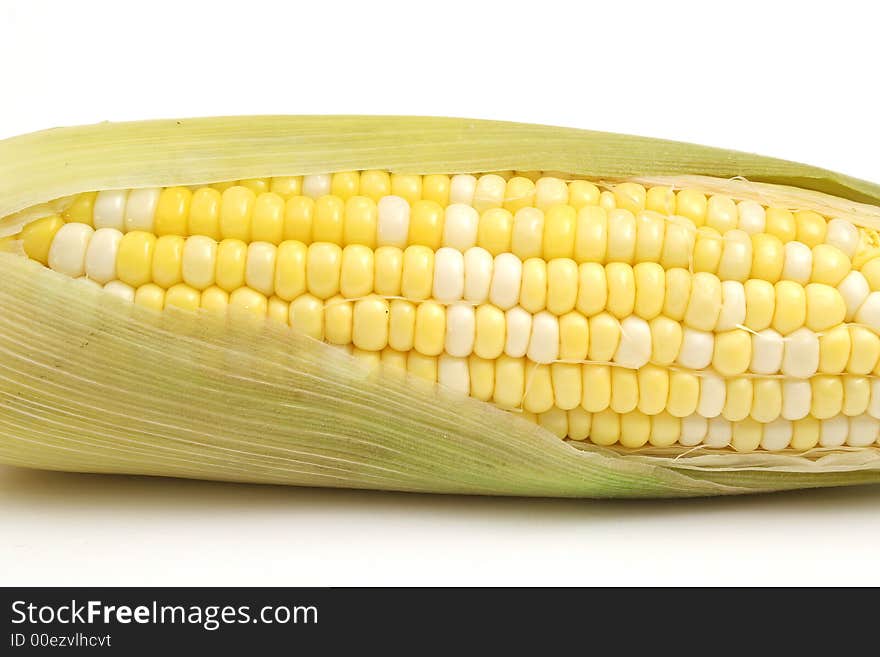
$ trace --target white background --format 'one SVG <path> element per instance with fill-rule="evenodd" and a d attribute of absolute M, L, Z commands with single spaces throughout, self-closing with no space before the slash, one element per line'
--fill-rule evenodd
<path fill-rule="evenodd" d="M 800 160 L 880 182 L 880 139 L 877 82 L 876 10 L 866 2 L 602 2 L 396 2 L 86 2 L 0 1 L 0 138 L 52 126 L 109 120 L 247 113 L 376 113 L 448 115 L 517 120 L 641 134 L 710 144 Z M 880 487 L 678 502 L 608 502 L 441 497 L 235 485 L 200 482 L 31 472 L 0 467 L 0 584 L 202 584 L 305 585 L 382 584 L 879 584 Z"/>

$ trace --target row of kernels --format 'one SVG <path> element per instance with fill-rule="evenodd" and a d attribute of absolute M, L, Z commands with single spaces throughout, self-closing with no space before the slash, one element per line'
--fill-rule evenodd
<path fill-rule="evenodd" d="M 506 312 L 504 344 L 510 356 L 528 348 L 538 362 L 550 362 L 558 357 L 557 336 L 566 333 L 555 318 L 537 309 L 544 305 L 543 285 L 543 261 L 531 260 L 539 286 L 521 280 L 520 262 L 508 253 L 494 259 L 502 265 L 494 268 L 490 255 L 479 249 L 464 255 L 449 248 L 435 253 L 426 247 L 377 250 L 355 245 L 341 249 L 335 244 L 286 242 L 279 247 L 259 241 L 248 245 L 234 238 L 217 243 L 206 237 L 155 236 L 139 231 L 123 235 L 113 229 L 93 230 L 83 224 L 67 224 L 59 234 L 48 258 L 52 267 L 74 278 L 85 274 L 102 284 L 117 279 L 135 288 L 152 281 L 167 289 L 181 282 L 200 290 L 215 284 L 229 293 L 245 285 L 269 297 L 275 294 L 287 302 L 307 292 L 325 300 L 338 294 L 354 299 L 372 293 L 448 303 L 466 296 L 472 304 L 488 300 Z M 563 315 L 573 306 L 592 317 L 591 360 L 613 360 L 629 367 L 639 367 L 657 355 L 653 328 L 628 313 L 653 305 L 649 317 L 663 309 L 674 319 L 683 318 L 688 327 L 677 341 L 676 363 L 695 370 L 713 365 L 726 376 L 750 370 L 768 374 L 780 370 L 791 376 L 808 376 L 817 371 L 843 371 L 856 353 L 847 327 L 835 327 L 820 337 L 815 334 L 842 320 L 836 290 L 817 284 L 807 285 L 804 294 L 796 284 L 777 283 L 770 330 L 751 320 L 748 314 L 770 316 L 749 303 L 748 286 L 735 297 L 740 315 L 728 310 L 724 328 L 742 323 L 756 333 L 751 339 L 739 328 L 714 335 L 695 327 L 720 328 L 722 291 L 738 284 L 726 282 L 725 288 L 711 274 L 695 274 L 690 295 L 679 289 L 667 299 L 689 300 L 677 317 L 674 308 L 660 308 L 663 286 L 657 283 L 638 294 L 632 289 L 641 265 L 581 265 L 581 289 L 585 294 L 576 294 L 573 262 L 562 259 L 550 262 L 547 307 Z M 875 339 L 858 331 L 859 355 L 873 352 Z M 676 277 L 644 262 L 656 280 Z M 466 318 L 474 311 L 461 307 L 453 312 L 454 318 Z M 479 337 L 462 339 L 458 344 L 484 343 Z M 482 326 L 488 323 L 469 320 L 455 326 Z M 532 336 L 532 315 L 539 317 Z M 781 333 L 792 336 L 784 346 Z M 795 328 L 805 321 L 807 330 Z M 493 316 L 485 310 L 480 317 Z"/>
<path fill-rule="evenodd" d="M 863 447 L 875 444 L 880 436 L 880 420 L 866 415 L 820 419 L 811 416 L 795 421 L 780 419 L 767 423 L 746 420 L 734 423 L 721 417 L 709 419 L 696 415 L 679 418 L 666 413 L 650 416 L 637 411 L 619 413 L 609 410 L 591 413 L 579 408 L 566 411 L 556 407 L 534 416 L 536 422 L 559 437 L 579 441 L 588 440 L 595 444 L 605 446 L 617 445 L 633 449 L 649 446 L 656 447 L 670 447 L 677 444 L 687 447 L 703 446 L 715 449 L 731 448 L 741 452 L 751 452 L 760 449 L 773 452 L 789 449 L 803 451 L 818 447 L 831 448 L 844 446 Z M 533 414 L 524 414 L 531 419 Z"/>

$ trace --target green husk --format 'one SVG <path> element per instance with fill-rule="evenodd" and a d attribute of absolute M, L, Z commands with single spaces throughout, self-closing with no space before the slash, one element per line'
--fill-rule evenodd
<path fill-rule="evenodd" d="M 631 453 L 563 442 L 531 423 L 480 402 L 414 380 L 372 372 L 341 351 L 275 326 L 172 312 L 155 313 L 126 304 L 9 252 L 0 257 L 0 462 L 46 469 L 144 474 L 239 481 L 453 493 L 595 497 L 698 496 L 880 482 L 880 449 L 839 449 L 805 455 L 749 455 L 653 450 Z M 824 208 L 871 228 L 880 225 L 879 186 L 813 167 L 753 155 L 651 139 L 539 126 L 452 119 L 376 117 L 253 117 L 110 124 L 51 130 L 0 142 L 0 218 L 0 230 L 10 234 L 30 215 L 16 212 L 84 190 L 201 183 L 244 178 L 374 168 L 422 173 L 503 170 L 549 170 L 607 180 L 634 178 L 679 183 L 690 180 L 744 197 L 779 198 L 804 207 Z"/>

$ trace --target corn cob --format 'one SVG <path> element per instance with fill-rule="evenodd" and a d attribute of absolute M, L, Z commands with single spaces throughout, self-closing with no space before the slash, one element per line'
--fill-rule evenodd
<path fill-rule="evenodd" d="M 583 451 L 610 449 L 620 459 L 659 461 L 691 454 L 737 465 L 740 457 L 798 459 L 815 469 L 815 455 L 856 454 L 869 462 L 880 450 L 880 241 L 875 231 L 829 201 L 724 185 L 724 181 L 588 175 L 578 170 L 397 173 L 390 167 L 250 178 L 196 185 L 96 188 L 10 214 L 0 224 L 9 226 L 6 249 L 76 282 L 77 289 L 102 288 L 101 297 L 117 297 L 145 314 L 181 311 L 258 333 L 265 322 L 288 334 L 353 355 L 381 383 L 400 379 L 418 395 L 420 378 L 447 394 L 467 396 L 535 424 Z"/>

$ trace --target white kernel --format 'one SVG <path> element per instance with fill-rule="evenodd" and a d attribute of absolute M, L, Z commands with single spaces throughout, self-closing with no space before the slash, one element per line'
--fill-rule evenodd
<path fill-rule="evenodd" d="M 438 359 L 438 367 L 437 372 L 439 384 L 454 391 L 467 395 L 470 391 L 469 367 L 467 359 L 455 357 L 447 354 L 441 354 Z"/>
<path fill-rule="evenodd" d="M 857 250 L 860 240 L 859 231 L 857 227 L 849 221 L 839 218 L 834 218 L 828 222 L 825 240 L 826 243 L 836 247 L 842 251 L 850 258 L 854 256 Z"/>
<path fill-rule="evenodd" d="M 738 213 L 738 228 L 743 231 L 749 234 L 763 233 L 765 229 L 766 220 L 764 207 L 755 201 L 745 200 L 737 203 Z"/>
<path fill-rule="evenodd" d="M 785 243 L 784 250 L 784 262 L 782 274 L 782 278 L 786 280 L 791 280 L 805 285 L 810 282 L 812 271 L 812 251 L 807 245 L 801 242 L 793 241 Z"/>
<path fill-rule="evenodd" d="M 533 316 L 531 334 L 526 355 L 532 361 L 542 364 L 550 364 L 559 358 L 559 326 L 557 317 L 546 311 L 541 311 Z"/>
<path fill-rule="evenodd" d="M 877 440 L 880 429 L 880 420 L 865 414 L 849 417 L 849 425 L 846 440 L 847 446 L 860 447 L 865 447 L 871 445 Z"/>
<path fill-rule="evenodd" d="M 782 373 L 789 377 L 802 378 L 807 378 L 815 374 L 818 368 L 819 360 L 819 340 L 817 334 L 808 328 L 802 327 L 785 337 L 782 365 Z"/>
<path fill-rule="evenodd" d="M 115 280 L 110 282 L 103 286 L 104 291 L 128 302 L 133 303 L 135 296 L 135 290 L 130 286 L 118 280 Z"/>
<path fill-rule="evenodd" d="M 870 328 L 876 333 L 880 333 L 880 291 L 874 291 L 867 296 L 855 314 L 854 319 L 856 323 L 864 325 Z"/>
<path fill-rule="evenodd" d="M 480 247 L 471 247 L 464 252 L 464 299 L 475 304 L 483 303 L 488 299 L 492 278 L 494 262 L 492 255 L 486 250 Z"/>
<path fill-rule="evenodd" d="M 257 241 L 249 244 L 247 252 L 246 269 L 246 285 L 268 297 L 274 295 L 274 283 L 277 249 L 272 243 Z"/>
<path fill-rule="evenodd" d="M 491 302 L 503 310 L 513 307 L 518 302 L 522 276 L 522 263 L 517 257 L 510 253 L 502 253 L 495 257 L 494 262 L 492 279 L 489 296 Z"/>
<path fill-rule="evenodd" d="M 871 392 L 869 404 L 867 411 L 872 417 L 880 419 L 880 378 L 873 378 L 871 381 Z"/>
<path fill-rule="evenodd" d="M 311 175 L 307 175 L 303 177 L 302 190 L 303 195 L 316 199 L 322 196 L 330 194 L 332 178 L 330 174 L 315 174 Z"/>
<path fill-rule="evenodd" d="M 442 304 L 460 300 L 464 294 L 465 276 L 465 266 L 463 253 L 455 249 L 446 247 L 442 247 L 436 251 L 434 262 L 433 297 Z"/>
<path fill-rule="evenodd" d="M 731 422 L 720 416 L 712 417 L 708 422 L 708 429 L 707 434 L 704 440 L 704 444 L 713 448 L 723 448 L 729 446 L 732 436 L 732 427 Z"/>
<path fill-rule="evenodd" d="M 650 326 L 643 318 L 632 315 L 623 319 L 620 323 L 620 340 L 613 360 L 621 366 L 633 369 L 637 369 L 647 364 L 650 360 L 652 348 Z"/>
<path fill-rule="evenodd" d="M 472 204 L 479 213 L 489 209 L 502 207 L 507 184 L 504 178 L 496 174 L 486 174 L 481 176 L 477 182 L 475 190 Z"/>
<path fill-rule="evenodd" d="M 468 206 L 474 205 L 473 204 L 477 181 L 476 177 L 469 174 L 459 174 L 452 177 L 450 183 L 449 204 L 462 204 Z"/>
<path fill-rule="evenodd" d="M 217 243 L 212 238 L 202 235 L 196 235 L 185 239 L 182 255 L 182 273 L 183 281 L 188 285 L 198 290 L 205 289 L 214 284 L 216 263 Z"/>
<path fill-rule="evenodd" d="M 410 206 L 404 198 L 397 196 L 390 195 L 380 198 L 377 205 L 377 242 L 379 246 L 394 246 L 400 248 L 406 248 L 408 239 L 410 216 Z"/>
<path fill-rule="evenodd" d="M 521 307 L 517 306 L 507 310 L 505 313 L 506 329 L 506 336 L 504 353 L 511 357 L 522 357 L 526 355 L 530 341 L 532 325 L 532 315 Z"/>
<path fill-rule="evenodd" d="M 725 331 L 733 329 L 741 325 L 745 322 L 746 312 L 746 297 L 743 284 L 738 281 L 727 280 L 721 282 L 722 294 L 722 304 L 718 319 L 715 327 L 715 331 Z"/>
<path fill-rule="evenodd" d="M 128 196 L 125 209 L 124 223 L 126 232 L 138 230 L 149 232 L 153 232 L 156 209 L 161 191 L 157 188 L 131 190 Z"/>
<path fill-rule="evenodd" d="M 116 263 L 119 244 L 122 238 L 122 232 L 112 228 L 99 228 L 92 236 L 85 257 L 85 273 L 91 279 L 103 285 L 116 278 Z"/>
<path fill-rule="evenodd" d="M 462 357 L 470 355 L 473 349 L 475 338 L 475 312 L 473 306 L 466 304 L 453 304 L 447 308 L 446 315 L 447 322 L 445 340 L 445 351 L 453 356 Z"/>
<path fill-rule="evenodd" d="M 805 380 L 785 380 L 782 385 L 782 404 L 781 415 L 784 419 L 791 420 L 796 420 L 804 418 L 809 414 L 811 406 L 812 392 L 811 386 L 809 382 Z"/>
<path fill-rule="evenodd" d="M 479 214 L 472 206 L 460 204 L 453 204 L 446 208 L 444 220 L 443 245 L 449 247 L 463 251 L 467 250 L 476 244 L 478 232 Z"/>
<path fill-rule="evenodd" d="M 125 210 L 128 194 L 128 190 L 106 190 L 98 193 L 95 199 L 93 210 L 93 223 L 95 228 L 112 228 L 122 231 L 125 229 Z"/>
<path fill-rule="evenodd" d="M 771 422 L 764 424 L 761 445 L 762 448 L 768 451 L 780 451 L 785 449 L 789 446 L 793 433 L 793 426 L 791 421 L 782 418 L 778 418 Z"/>
<path fill-rule="evenodd" d="M 684 367 L 696 370 L 707 368 L 712 360 L 714 348 L 714 337 L 711 332 L 701 331 L 687 327 L 683 331 L 682 345 L 678 357 L 677 362 Z"/>
<path fill-rule="evenodd" d="M 85 270 L 85 263 L 86 255 L 90 241 L 95 231 L 92 227 L 81 223 L 67 223 L 58 230 L 50 246 L 48 257 L 48 264 L 50 268 L 58 272 L 74 278 L 82 276 Z"/>
<path fill-rule="evenodd" d="M 726 385 L 724 379 L 712 371 L 702 372 L 699 378 L 700 388 L 699 398 L 697 408 L 697 414 L 706 418 L 713 418 L 721 415 L 726 401 Z"/>
<path fill-rule="evenodd" d="M 681 434 L 679 440 L 680 444 L 686 446 L 696 446 L 703 442 L 708 430 L 708 422 L 706 418 L 697 414 L 692 414 L 681 419 Z"/>
<path fill-rule="evenodd" d="M 784 337 L 773 329 L 766 329 L 752 334 L 752 356 L 749 370 L 755 373 L 768 375 L 778 373 L 782 365 L 784 350 Z"/>
<path fill-rule="evenodd" d="M 870 293 L 870 287 L 865 277 L 860 271 L 852 270 L 840 283 L 837 288 L 841 295 L 846 305 L 846 310 L 845 321 L 851 321 Z"/>
<path fill-rule="evenodd" d="M 845 444 L 849 426 L 848 418 L 843 415 L 838 415 L 830 418 L 821 420 L 820 424 L 819 441 L 819 445 L 823 447 L 838 447 Z"/>

